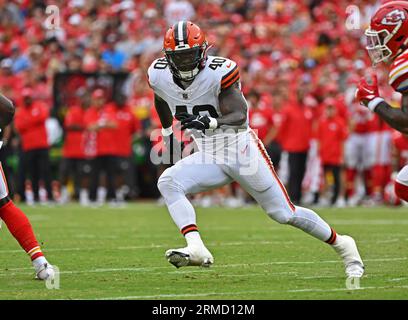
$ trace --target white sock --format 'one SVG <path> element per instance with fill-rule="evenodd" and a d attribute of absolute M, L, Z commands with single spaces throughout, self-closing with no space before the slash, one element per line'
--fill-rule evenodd
<path fill-rule="evenodd" d="M 185 237 L 188 246 L 204 246 L 203 242 L 198 231 L 194 231 L 186 234 Z"/>
<path fill-rule="evenodd" d="M 336 238 L 335 241 L 330 245 L 335 246 L 339 244 L 339 241 L 340 243 L 342 239 L 342 235 L 338 234 L 336 234 Z"/>
<path fill-rule="evenodd" d="M 291 220 L 290 224 L 300 229 L 318 239 L 323 241 L 327 241 L 332 235 L 332 230 L 328 224 L 319 216 L 313 211 L 309 209 L 301 207 L 296 206 L 296 210 L 294 216 Z"/>
<path fill-rule="evenodd" d="M 180 230 L 187 225 L 196 224 L 196 216 L 194 208 L 185 196 L 183 196 L 178 200 L 168 206 L 168 210 L 173 220 L 177 226 Z"/>
<path fill-rule="evenodd" d="M 44 256 L 40 256 L 42 257 L 39 257 L 32 261 L 32 263 L 33 265 L 36 270 L 40 268 L 44 263 L 48 263 L 48 262 Z"/>

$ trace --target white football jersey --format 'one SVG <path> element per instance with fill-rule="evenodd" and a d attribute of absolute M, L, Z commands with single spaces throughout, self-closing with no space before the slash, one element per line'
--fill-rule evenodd
<path fill-rule="evenodd" d="M 192 83 L 187 89 L 183 89 L 174 82 L 172 74 L 165 58 L 156 59 L 151 65 L 148 70 L 148 75 L 149 83 L 151 87 L 157 95 L 167 102 L 173 115 L 184 112 L 197 115 L 208 115 L 212 117 L 217 118 L 221 116 L 218 97 L 222 89 L 227 88 L 239 80 L 239 72 L 237 64 L 232 60 L 225 58 L 213 56 L 209 56 L 207 60 L 206 65 L 198 74 Z M 248 128 L 248 120 L 245 124 L 238 126 L 221 126 L 221 129 L 244 129 Z"/>

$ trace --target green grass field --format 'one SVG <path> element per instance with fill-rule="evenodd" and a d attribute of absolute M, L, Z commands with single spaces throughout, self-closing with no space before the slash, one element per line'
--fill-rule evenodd
<path fill-rule="evenodd" d="M 150 204 L 133 204 L 124 209 L 112 209 L 108 207 L 97 209 L 85 209 L 75 205 L 60 207 L 21 207 L 30 218 L 49 261 L 59 267 L 61 273 L 59 290 L 47 290 L 43 282 L 34 280 L 33 271 L 29 260 L 5 228 L 4 223 L 0 233 L 0 299 L 232 299 L 236 300 L 247 299 L 408 299 L 408 208 L 327 209 L 318 211 L 338 232 L 352 235 L 356 239 L 366 266 L 366 274 L 360 284 L 361 290 L 346 290 L 343 263 L 329 246 L 291 227 L 280 225 L 270 219 L 257 207 L 237 209 L 215 208 L 197 210 L 199 227 L 203 238 L 215 259 L 215 265 L 208 269 L 193 267 L 176 269 L 165 260 L 164 253 L 167 249 L 184 245 L 184 240 L 171 220 L 165 208 Z"/>

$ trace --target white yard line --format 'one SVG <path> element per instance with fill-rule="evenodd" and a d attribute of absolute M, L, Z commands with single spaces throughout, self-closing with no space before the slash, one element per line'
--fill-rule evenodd
<path fill-rule="evenodd" d="M 226 268 L 235 268 L 264 266 L 277 265 L 284 265 L 291 264 L 289 265 L 310 264 L 320 264 L 341 263 L 341 260 L 326 260 L 322 261 L 276 261 L 260 263 L 231 264 L 221 265 L 217 265 L 213 266 L 208 270 L 214 270 Z M 167 269 L 171 267 L 170 265 L 166 266 L 150 267 L 108 268 L 101 268 L 90 270 L 63 270 L 59 273 L 64 274 L 73 274 L 96 273 L 123 272 L 125 271 L 136 272 L 150 272 L 160 270 Z M 407 260 L 408 257 L 398 257 L 394 258 L 386 258 L 370 259 L 366 259 L 363 261 L 372 262 L 381 262 L 400 261 Z M 0 275 L 10 275 L 9 271 L 0 270 Z M 202 271 L 206 273 L 205 269 Z"/>
<path fill-rule="evenodd" d="M 150 245 L 136 246 L 121 246 L 113 248 L 100 247 L 94 248 L 81 248 L 77 247 L 65 248 L 43 248 L 43 252 L 58 252 L 81 251 L 86 251 L 109 250 L 140 250 L 151 249 L 168 248 L 172 246 L 168 244 L 162 244 L 160 245 L 154 244 Z M 281 244 L 289 245 L 295 243 L 295 241 L 290 241 L 284 240 L 278 241 L 248 241 L 225 242 L 207 243 L 207 247 L 228 246 L 257 245 L 283 245 Z M 384 240 L 360 240 L 359 243 L 391 243 L 398 242 L 403 240 L 408 241 L 408 238 L 403 239 L 395 238 Z M 17 253 L 22 252 L 22 249 L 6 249 L 4 250 L 0 250 L 0 254 L 5 253 Z"/>
<path fill-rule="evenodd" d="M 68 248 L 43 248 L 43 252 L 76 251 L 84 251 L 107 250 L 138 250 L 149 249 L 168 248 L 172 246 L 167 244 L 163 244 L 161 245 L 155 245 L 133 246 L 122 246 L 114 248 L 99 247 L 97 248 L 80 248 L 76 247 Z M 244 242 L 246 241 L 234 242 L 227 242 L 207 243 L 206 245 L 210 247 L 225 246 L 231 246 L 254 245 L 282 245 L 282 243 L 289 244 L 293 244 L 295 241 L 287 241 L 284 240 L 280 241 L 252 241 Z M 7 250 L 0 250 L 0 254 L 5 253 L 16 253 L 23 251 L 20 249 L 13 249 Z"/>
<path fill-rule="evenodd" d="M 408 280 L 408 277 L 403 277 L 399 278 L 394 278 L 387 281 L 391 282 L 397 282 L 401 281 Z"/>
<path fill-rule="evenodd" d="M 232 296 L 241 295 L 258 294 L 281 293 L 292 293 L 315 292 L 327 292 L 350 291 L 362 291 L 367 290 L 390 289 L 408 289 L 408 286 L 383 286 L 375 287 L 361 287 L 360 289 L 352 290 L 345 288 L 319 289 L 320 288 L 302 289 L 285 290 L 251 291 L 229 292 L 209 292 L 185 294 L 169 294 L 147 295 L 140 295 L 130 296 L 114 297 L 98 298 L 95 300 L 118 300 L 141 299 L 149 299 L 172 298 L 179 298 L 198 297 L 221 296 Z"/>

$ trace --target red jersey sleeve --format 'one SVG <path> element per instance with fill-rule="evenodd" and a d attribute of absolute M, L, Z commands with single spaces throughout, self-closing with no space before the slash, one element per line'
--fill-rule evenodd
<path fill-rule="evenodd" d="M 389 83 L 395 91 L 402 93 L 408 92 L 408 50 L 403 53 L 392 63 L 389 74 Z"/>

